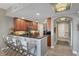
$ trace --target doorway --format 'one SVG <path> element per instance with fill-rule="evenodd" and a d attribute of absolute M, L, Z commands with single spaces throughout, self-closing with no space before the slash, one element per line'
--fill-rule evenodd
<path fill-rule="evenodd" d="M 70 39 L 69 36 L 70 38 L 69 33 L 70 28 L 69 30 L 70 25 L 69 27 L 69 22 L 60 22 L 58 23 L 57 32 L 58 41 L 57 44 L 59 44 L 69 46 L 70 42 Z"/>
<path fill-rule="evenodd" d="M 71 26 L 72 21 L 70 20 L 73 20 L 69 17 L 60 17 L 56 19 L 54 23 L 55 23 L 54 26 L 54 32 L 55 36 L 54 34 L 55 39 L 54 42 L 55 40 L 55 45 L 60 45 L 67 46 L 71 46 L 72 42 L 72 40 L 71 36 L 72 36 L 71 31 L 72 29 L 71 28 L 72 24 Z"/>

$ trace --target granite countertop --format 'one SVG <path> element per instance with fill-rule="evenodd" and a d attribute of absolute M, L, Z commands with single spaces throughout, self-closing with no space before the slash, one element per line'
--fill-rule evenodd
<path fill-rule="evenodd" d="M 42 36 L 32 37 L 28 36 L 31 38 L 33 38 L 40 39 L 46 37 L 46 35 Z"/>
<path fill-rule="evenodd" d="M 8 35 L 18 36 L 27 37 L 31 38 L 40 39 L 46 37 L 48 35 L 41 36 L 37 35 L 39 36 L 32 36 L 22 35 L 18 35 L 10 34 Z"/>

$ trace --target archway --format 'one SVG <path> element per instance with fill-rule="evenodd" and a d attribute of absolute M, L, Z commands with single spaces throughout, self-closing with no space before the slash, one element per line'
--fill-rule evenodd
<path fill-rule="evenodd" d="M 54 20 L 54 47 L 55 45 L 60 44 L 59 42 L 61 42 L 63 46 L 63 44 L 66 43 L 66 45 L 68 45 L 68 46 L 72 46 L 72 18 L 71 17 L 67 17 L 67 16 L 61 16 L 61 17 L 58 17 Z M 64 43 L 62 43 L 63 41 Z M 58 42 L 58 41 L 60 41 Z M 61 41 L 62 41 L 62 42 Z"/>

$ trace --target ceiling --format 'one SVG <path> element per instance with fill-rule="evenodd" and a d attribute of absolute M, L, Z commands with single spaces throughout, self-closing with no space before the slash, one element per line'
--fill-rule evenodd
<path fill-rule="evenodd" d="M 9 8 L 9 7 L 13 5 L 12 3 L 0 3 L 0 8 L 5 9 L 5 10 Z"/>
<path fill-rule="evenodd" d="M 16 16 L 16 17 L 23 17 L 28 19 L 33 19 L 34 17 L 35 19 L 44 19 L 50 16 L 52 16 L 52 10 L 50 4 L 42 4 L 42 3 L 39 3 L 40 4 L 36 3 L 36 4 L 25 4 L 29 6 L 24 6 L 24 7 L 23 6 L 18 6 L 17 9 L 13 9 L 13 11 L 12 10 L 9 10 L 9 12 L 7 13 L 8 16 Z M 40 15 L 36 15 L 38 12 Z M 11 11 L 11 12 L 10 11 Z"/>
<path fill-rule="evenodd" d="M 51 3 L 0 3 L 0 8 L 5 9 L 7 12 L 6 16 L 15 17 L 23 17 L 27 19 L 31 19 L 31 20 L 35 19 L 40 21 L 41 19 L 45 19 L 44 20 L 48 17 L 51 17 L 63 14 L 63 15 L 66 14 L 73 14 L 79 12 L 79 6 L 78 8 L 79 4 L 77 3 L 75 3 L 71 4 L 71 6 L 70 10 L 69 10 L 62 12 L 58 12 L 57 14 L 54 10 L 54 4 L 56 3 L 49 4 Z M 37 15 L 35 14 L 39 13 L 39 15 Z"/>

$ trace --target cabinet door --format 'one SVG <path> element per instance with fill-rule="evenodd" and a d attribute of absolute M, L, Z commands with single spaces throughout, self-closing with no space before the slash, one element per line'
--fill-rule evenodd
<path fill-rule="evenodd" d="M 15 30 L 23 31 L 27 31 L 30 26 L 32 26 L 31 21 L 28 21 L 20 19 L 16 19 L 14 22 L 15 28 Z"/>
<path fill-rule="evenodd" d="M 32 22 L 32 30 L 37 30 L 38 28 L 38 23 L 34 22 Z"/>
<path fill-rule="evenodd" d="M 20 30 L 20 26 L 21 22 L 17 20 L 14 21 L 15 29 L 16 30 Z"/>
<path fill-rule="evenodd" d="M 49 35 L 47 39 L 47 46 L 49 46 L 50 48 L 51 44 L 51 36 Z"/>

